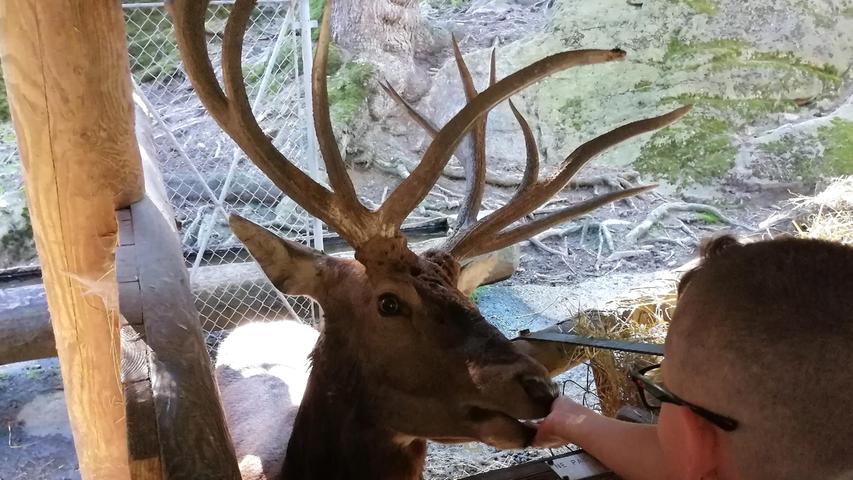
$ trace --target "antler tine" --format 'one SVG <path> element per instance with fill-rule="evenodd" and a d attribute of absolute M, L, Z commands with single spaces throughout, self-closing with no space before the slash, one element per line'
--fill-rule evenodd
<path fill-rule="evenodd" d="M 523 88 L 555 72 L 574 66 L 600 63 L 623 59 L 624 51 L 616 50 L 581 50 L 559 53 L 541 60 L 504 78 L 481 93 L 458 112 L 439 132 L 425 153 L 420 164 L 390 195 L 379 212 L 383 223 L 397 226 L 401 225 L 406 216 L 421 202 L 438 179 L 446 164 L 463 137 L 479 118 L 496 105 Z"/>
<path fill-rule="evenodd" d="M 469 155 L 460 155 L 464 161 L 465 179 L 465 195 L 458 214 L 457 223 L 457 231 L 462 230 L 466 226 L 476 222 L 485 188 L 486 168 L 486 127 L 488 112 L 485 112 L 483 116 L 475 122 L 471 132 L 464 138 L 465 150 L 469 151 Z M 452 35 L 452 43 L 455 60 L 468 104 L 478 95 L 474 82 L 460 49 L 456 38 Z M 489 76 L 494 78 L 494 73 Z M 494 49 L 491 57 L 494 57 Z"/>
<path fill-rule="evenodd" d="M 633 122 L 617 128 L 583 144 L 573 151 L 563 163 L 560 170 L 543 182 L 538 182 L 513 201 L 497 210 L 459 237 L 453 239 L 454 243 L 448 246 L 449 251 L 458 258 L 465 258 L 471 256 L 472 252 L 480 249 L 475 246 L 500 233 L 505 228 L 517 220 L 529 214 L 542 205 L 566 186 L 574 175 L 589 161 L 604 150 L 635 136 L 656 130 L 676 121 L 690 111 L 693 106 L 687 105 L 663 115 Z"/>
<path fill-rule="evenodd" d="M 520 183 L 514 195 L 510 201 L 510 203 L 524 193 L 538 180 L 540 155 L 535 137 L 529 124 L 521 112 L 516 107 L 510 99 L 509 105 L 514 115 L 522 130 L 526 149 L 526 163 L 524 172 Z"/>
<path fill-rule="evenodd" d="M 330 21 L 331 17 L 333 0 L 326 0 L 321 22 L 312 72 L 312 100 L 316 135 L 332 189 L 343 198 L 344 202 L 359 210 L 366 212 L 366 208 L 359 201 L 336 141 L 330 117 L 327 83 L 327 67 L 329 46 L 331 39 Z"/>
<path fill-rule="evenodd" d="M 428 119 L 419 112 L 410 104 L 388 83 L 384 81 L 380 81 L 379 84 L 382 89 L 397 103 L 402 106 L 418 125 L 422 127 L 431 137 L 435 137 L 438 133 L 439 130 L 432 121 Z"/>
<path fill-rule="evenodd" d="M 249 17 L 255 5 L 255 0 L 236 0 L 226 25 L 222 48 L 222 66 L 225 91 L 220 86 L 213 69 L 207 49 L 204 26 L 204 22 L 209 0 L 171 0 L 168 5 L 173 18 L 178 46 L 188 76 L 199 99 L 218 124 L 271 180 L 279 188 L 312 215 L 320 219 L 350 241 L 358 242 L 364 239 L 365 233 L 366 217 L 321 185 L 313 180 L 278 151 L 260 127 L 251 110 L 242 76 L 242 43 Z"/>
<path fill-rule="evenodd" d="M 505 231 L 485 241 L 474 246 L 466 256 L 472 257 L 507 247 L 529 238 L 550 228 L 590 212 L 610 203 L 654 189 L 657 185 L 648 185 L 607 193 L 547 214 L 534 220 Z"/>

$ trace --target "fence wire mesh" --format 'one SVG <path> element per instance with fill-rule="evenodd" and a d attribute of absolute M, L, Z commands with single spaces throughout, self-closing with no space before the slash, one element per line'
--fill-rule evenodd
<path fill-rule="evenodd" d="M 162 173 L 178 222 L 203 328 L 208 332 L 208 347 L 213 355 L 222 333 L 245 321 L 267 321 L 295 315 L 303 319 L 315 319 L 317 307 L 309 298 L 283 296 L 266 280 L 256 265 L 248 260 L 241 245 L 228 228 L 227 213 L 235 212 L 287 238 L 307 243 L 323 234 L 316 221 L 272 184 L 221 130 L 203 108 L 182 69 L 170 18 L 161 4 L 125 4 L 131 70 L 137 99 L 148 108 Z M 303 42 L 303 35 L 310 34 L 307 0 L 261 0 L 252 15 L 246 32 L 243 53 L 243 70 L 249 98 L 261 126 L 286 157 L 307 171 L 317 171 L 312 134 L 308 129 L 311 115 L 306 102 L 307 87 L 303 75 L 310 63 L 310 43 Z M 211 2 L 205 24 L 210 55 L 215 70 L 219 70 L 222 35 L 231 6 L 230 2 Z"/>

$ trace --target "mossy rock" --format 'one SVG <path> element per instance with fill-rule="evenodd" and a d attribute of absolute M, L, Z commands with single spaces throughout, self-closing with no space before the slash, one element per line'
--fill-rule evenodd
<path fill-rule="evenodd" d="M 640 156 L 634 164 L 640 172 L 665 180 L 672 185 L 693 184 L 708 184 L 712 179 L 721 178 L 734 166 L 736 150 L 732 142 L 732 125 L 727 121 L 711 117 L 706 117 L 696 114 L 690 114 L 679 123 L 656 132 L 648 142 L 643 145 Z"/>
<path fill-rule="evenodd" d="M 341 126 L 351 125 L 365 104 L 368 96 L 368 84 L 374 73 L 373 67 L 365 62 L 351 61 L 341 65 L 328 79 L 328 89 L 330 110 L 333 120 Z"/>
<path fill-rule="evenodd" d="M 760 130 L 771 129 L 785 121 L 785 114 L 804 116 L 810 112 L 806 106 L 823 101 L 835 102 L 840 94 L 843 73 L 853 64 L 853 16 L 839 15 L 837 2 L 805 2 L 798 0 L 757 0 L 749 3 L 736 0 L 670 0 L 662 2 L 645 2 L 639 9 L 619 0 L 591 2 L 556 0 L 549 31 L 498 49 L 498 71 L 503 75 L 553 53 L 570 49 L 623 47 L 628 53 L 626 61 L 570 69 L 543 81 L 513 97 L 539 132 L 544 164 L 558 164 L 575 146 L 622 124 L 660 114 L 683 104 L 694 104 L 694 111 L 673 127 L 650 135 L 639 136 L 603 154 L 596 162 L 620 166 L 633 165 L 643 173 L 679 187 L 720 182 L 734 165 L 740 140 Z M 490 118 L 490 149 L 501 168 L 511 171 L 523 167 L 524 152 L 512 117 L 500 106 Z M 439 123 L 450 117 L 463 103 L 452 62 L 447 63 L 437 77 L 425 110 L 438 112 Z M 488 50 L 465 55 L 478 81 L 487 72 Z"/>
<path fill-rule="evenodd" d="M 754 143 L 747 167 L 756 178 L 782 182 L 799 182 L 805 186 L 812 187 L 829 178 L 853 175 L 853 105 L 839 109 L 833 116 L 789 126 L 780 132 L 757 138 Z"/>

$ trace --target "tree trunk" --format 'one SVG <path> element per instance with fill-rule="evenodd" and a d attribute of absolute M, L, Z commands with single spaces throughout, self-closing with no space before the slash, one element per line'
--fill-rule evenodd
<path fill-rule="evenodd" d="M 421 18 L 418 0 L 335 0 L 332 18 L 332 28 L 334 41 L 338 45 L 356 56 L 373 64 L 377 69 L 377 78 L 387 80 L 401 90 L 405 90 L 407 81 L 414 68 L 414 51 L 415 37 L 421 27 Z"/>

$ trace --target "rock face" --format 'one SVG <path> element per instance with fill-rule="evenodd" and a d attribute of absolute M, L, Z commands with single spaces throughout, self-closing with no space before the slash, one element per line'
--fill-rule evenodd
<path fill-rule="evenodd" d="M 619 125 L 664 112 L 682 104 L 694 104 L 694 111 L 670 128 L 629 141 L 605 154 L 597 162 L 620 166 L 631 165 L 650 179 L 658 179 L 678 188 L 719 183 L 731 179 L 737 158 L 737 174 L 783 182 L 806 179 L 795 171 L 770 171 L 743 159 L 742 140 L 790 121 L 801 121 L 833 111 L 844 99 L 843 85 L 853 63 L 853 0 L 804 0 L 661 0 L 641 2 L 556 0 L 546 30 L 497 49 L 499 77 L 552 53 L 567 49 L 620 47 L 629 53 L 624 62 L 578 68 L 561 73 L 515 96 L 540 136 L 540 146 L 545 164 L 557 164 L 578 144 Z M 519 171 L 523 168 L 524 148 L 519 129 L 504 105 L 491 114 L 489 128 L 491 161 L 502 171 Z M 440 123 L 449 119 L 465 101 L 454 65 L 448 61 L 436 75 L 433 89 L 420 105 Z M 821 145 L 811 157 L 816 176 L 853 173 L 851 162 L 820 160 Z M 488 51 L 484 49 L 466 55 L 479 87 L 484 87 L 488 77 Z M 849 127 L 838 119 L 836 129 Z M 844 135 L 840 130 L 829 136 Z"/>

